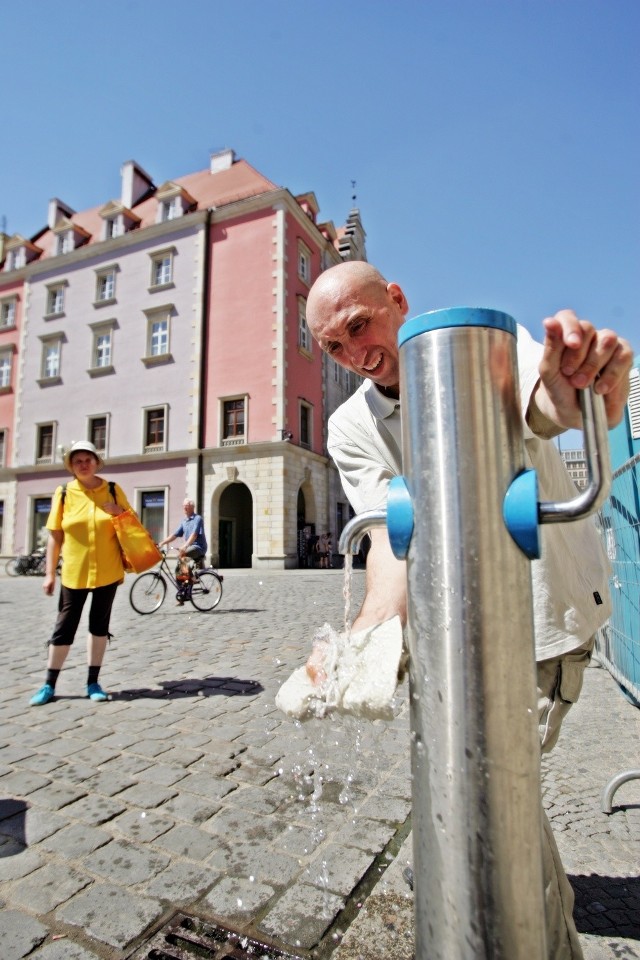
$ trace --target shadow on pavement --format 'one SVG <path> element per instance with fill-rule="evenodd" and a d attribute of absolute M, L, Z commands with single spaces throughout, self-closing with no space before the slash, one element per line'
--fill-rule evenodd
<path fill-rule="evenodd" d="M 12 828 L 10 834 L 10 842 L 0 842 L 0 859 L 20 853 L 27 846 L 26 835 L 26 815 L 29 805 L 23 800 L 11 798 L 0 798 L 0 821 L 12 818 Z M 0 833 L 4 833 L 1 826 Z"/>
<path fill-rule="evenodd" d="M 164 698 L 168 697 L 177 698 L 200 696 L 208 697 L 217 695 L 232 696 L 254 696 L 264 691 L 262 684 L 256 680 L 244 679 L 233 677 L 210 677 L 162 681 L 157 688 L 134 688 L 121 690 L 111 693 L 112 701 L 142 698 Z"/>
<path fill-rule="evenodd" d="M 574 918 L 578 932 L 610 937 L 623 937 L 629 939 L 640 940 L 640 877 L 615 877 L 593 874 L 589 875 L 571 875 L 569 878 L 575 893 Z"/>

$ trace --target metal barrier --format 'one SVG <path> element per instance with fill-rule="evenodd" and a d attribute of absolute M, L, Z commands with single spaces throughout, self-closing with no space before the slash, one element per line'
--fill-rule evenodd
<path fill-rule="evenodd" d="M 610 584 L 613 610 L 609 622 L 597 633 L 596 648 L 598 658 L 635 702 L 640 707 L 640 452 L 613 473 L 610 496 L 597 515 L 612 569 Z"/>
<path fill-rule="evenodd" d="M 339 543 L 342 553 L 355 547 L 364 530 L 386 523 L 394 555 L 407 561 L 416 938 L 416 960 L 543 960 L 547 957 L 542 872 L 542 834 L 531 583 L 528 559 L 539 556 L 538 524 L 542 522 L 565 522 L 595 510 L 606 494 L 609 473 L 605 463 L 606 429 L 603 401 L 587 391 L 579 396 L 591 449 L 589 493 L 565 504 L 538 502 L 535 471 L 525 469 L 521 411 L 518 403 L 515 321 L 498 311 L 453 308 L 419 316 L 405 323 L 399 333 L 401 381 L 403 476 L 391 480 L 386 511 L 369 511 L 345 526 Z"/>
<path fill-rule="evenodd" d="M 612 601 L 612 615 L 596 636 L 596 657 L 608 670 L 634 705 L 640 707 L 640 454 L 636 454 L 613 473 L 610 496 L 598 514 L 599 525 L 612 567 L 610 590 Z M 618 788 L 631 779 L 640 779 L 640 770 L 636 769 L 622 772 L 613 777 L 602 791 L 601 806 L 604 813 L 611 814 L 613 809 L 613 797 Z"/>

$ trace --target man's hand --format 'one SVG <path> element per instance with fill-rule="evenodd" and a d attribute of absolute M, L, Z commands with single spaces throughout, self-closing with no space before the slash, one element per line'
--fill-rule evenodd
<path fill-rule="evenodd" d="M 588 320 L 580 320 L 572 310 L 562 310 L 542 322 L 545 329 L 544 352 L 539 368 L 541 378 L 534 395 L 535 404 L 543 415 L 565 429 L 580 429 L 582 424 L 576 390 L 594 385 L 595 392 L 603 396 L 609 429 L 615 426 L 622 417 L 629 390 L 629 373 L 633 359 L 633 352 L 628 342 L 609 329 L 597 330 Z"/>

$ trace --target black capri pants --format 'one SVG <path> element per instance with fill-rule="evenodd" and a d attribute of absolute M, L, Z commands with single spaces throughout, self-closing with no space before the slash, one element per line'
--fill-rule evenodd
<path fill-rule="evenodd" d="M 58 607 L 58 615 L 49 644 L 56 646 L 65 646 L 73 644 L 85 602 L 89 593 L 93 594 L 89 616 L 89 632 L 95 636 L 109 636 L 109 627 L 111 611 L 119 581 L 105 586 L 88 589 L 72 589 L 61 585 Z"/>

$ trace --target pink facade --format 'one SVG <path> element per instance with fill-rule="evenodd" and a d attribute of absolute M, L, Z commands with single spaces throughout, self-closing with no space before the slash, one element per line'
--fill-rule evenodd
<path fill-rule="evenodd" d="M 206 412 L 205 447 L 221 445 L 222 413 L 220 407 L 221 398 L 248 396 L 247 442 L 274 441 L 277 427 L 273 422 L 274 374 L 274 285 L 272 253 L 273 211 L 267 208 L 244 217 L 213 223 L 210 239 L 211 261 L 209 295 L 209 326 L 206 377 Z"/>

